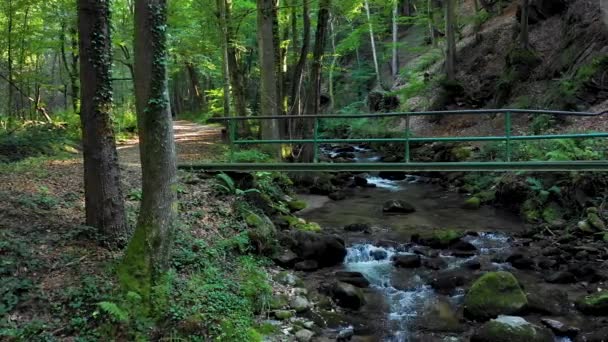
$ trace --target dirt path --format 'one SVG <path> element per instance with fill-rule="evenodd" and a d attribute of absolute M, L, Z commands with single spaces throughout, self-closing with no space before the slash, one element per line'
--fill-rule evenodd
<path fill-rule="evenodd" d="M 206 159 L 210 159 L 222 153 L 222 145 L 218 143 L 222 142 L 222 130 L 220 126 L 212 125 L 202 125 L 186 121 L 174 121 L 174 131 L 178 157 L 178 162 L 186 162 Z M 118 146 L 119 159 L 121 166 L 130 167 L 139 167 L 140 161 L 138 139 L 134 139 Z"/>

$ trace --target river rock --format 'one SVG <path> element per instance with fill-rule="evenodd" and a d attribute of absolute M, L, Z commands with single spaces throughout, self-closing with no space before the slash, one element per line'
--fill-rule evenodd
<path fill-rule="evenodd" d="M 511 255 L 507 257 L 506 262 L 510 262 L 512 266 L 518 269 L 525 269 L 523 270 L 533 269 L 535 265 L 535 261 L 530 257 L 524 253 L 516 252 L 511 254 Z"/>
<path fill-rule="evenodd" d="M 289 310 L 276 310 L 273 312 L 275 317 L 279 320 L 286 320 L 294 316 L 295 314 L 293 311 Z"/>
<path fill-rule="evenodd" d="M 315 271 L 319 269 L 319 265 L 317 261 L 313 260 L 305 260 L 303 261 L 298 262 L 294 265 L 294 269 L 298 271 L 311 272 Z"/>
<path fill-rule="evenodd" d="M 357 310 L 365 304 L 365 300 L 363 292 L 358 288 L 350 284 L 343 282 L 338 281 L 332 284 L 329 290 L 330 295 L 339 306 L 350 309 Z"/>
<path fill-rule="evenodd" d="M 476 330 L 471 338 L 470 342 L 553 342 L 554 338 L 551 332 L 547 329 L 533 324 L 520 317 L 512 316 L 504 316 L 503 315 L 486 323 Z"/>
<path fill-rule="evenodd" d="M 461 273 L 461 271 L 449 271 L 439 273 L 431 282 L 431 287 L 441 294 L 449 294 L 458 287 L 462 286 L 466 283 L 466 279 Z"/>
<path fill-rule="evenodd" d="M 346 256 L 347 252 L 344 242 L 341 238 L 335 236 L 312 232 L 300 231 L 291 231 L 282 237 L 282 243 L 295 253 L 301 260 L 313 260 L 317 262 L 319 267 L 328 267 L 341 264 Z"/>
<path fill-rule="evenodd" d="M 560 271 L 552 273 L 545 278 L 545 281 L 549 283 L 560 284 L 568 284 L 576 282 L 576 280 L 575 276 L 571 272 L 565 271 Z"/>
<path fill-rule="evenodd" d="M 311 331 L 307 329 L 302 329 L 298 331 L 297 331 L 295 335 L 296 341 L 301 342 L 307 342 L 311 341 L 314 336 L 314 332 Z"/>
<path fill-rule="evenodd" d="M 372 229 L 371 230 L 371 225 L 367 223 L 356 223 L 354 224 L 350 224 L 344 227 L 344 230 L 350 232 L 364 232 L 371 233 Z"/>
<path fill-rule="evenodd" d="M 540 322 L 550 329 L 556 334 L 560 336 L 566 336 L 572 338 L 576 336 L 579 332 L 581 330 L 575 327 L 569 326 L 559 321 L 552 319 L 546 318 L 542 318 Z"/>
<path fill-rule="evenodd" d="M 599 329 L 581 334 L 578 335 L 575 341 L 578 342 L 605 342 L 607 341 L 606 336 L 608 336 L 608 327 L 601 327 Z"/>
<path fill-rule="evenodd" d="M 336 201 L 340 201 L 346 199 L 346 194 L 342 191 L 337 191 L 329 194 L 328 197 L 332 200 Z"/>
<path fill-rule="evenodd" d="M 310 308 L 310 304 L 308 300 L 304 297 L 302 296 L 297 296 L 291 299 L 289 304 L 291 309 L 295 310 L 297 313 L 301 313 L 306 311 Z"/>
<path fill-rule="evenodd" d="M 586 314 L 592 315 L 603 316 L 608 316 L 608 291 L 602 291 L 580 298 L 576 303 L 577 308 L 582 312 Z"/>
<path fill-rule="evenodd" d="M 361 272 L 353 272 L 341 271 L 335 273 L 335 276 L 338 281 L 350 284 L 360 288 L 365 288 L 369 287 L 370 283 Z"/>
<path fill-rule="evenodd" d="M 422 261 L 422 265 L 427 268 L 434 270 L 438 270 L 443 269 L 447 267 L 447 262 L 441 258 L 437 257 L 439 258 L 427 258 L 423 260 Z"/>
<path fill-rule="evenodd" d="M 383 179 L 397 181 L 401 181 L 406 179 L 407 177 L 406 173 L 397 171 L 384 171 L 379 173 L 379 177 Z"/>
<path fill-rule="evenodd" d="M 344 342 L 349 341 L 353 338 L 354 334 L 354 328 L 351 326 L 348 327 L 339 331 L 338 335 L 336 337 L 336 341 L 339 342 Z"/>
<path fill-rule="evenodd" d="M 421 259 L 420 255 L 413 254 L 410 254 L 406 255 L 397 255 L 393 256 L 392 261 L 393 261 L 393 265 L 400 268 L 417 268 L 421 266 Z"/>
<path fill-rule="evenodd" d="M 383 206 L 383 212 L 385 213 L 400 214 L 408 214 L 413 213 L 416 211 L 415 207 L 408 203 L 404 201 L 400 200 L 391 200 L 386 202 L 385 202 Z"/>
<path fill-rule="evenodd" d="M 528 301 L 516 278 L 510 272 L 488 272 L 475 281 L 465 296 L 464 312 L 467 317 L 478 320 L 486 320 L 504 314 L 514 314 L 521 311 L 526 305 Z"/>
<path fill-rule="evenodd" d="M 283 267 L 289 268 L 294 266 L 298 259 L 298 257 L 293 251 L 289 250 L 284 250 L 274 257 L 273 259 L 276 264 Z"/>
<path fill-rule="evenodd" d="M 356 186 L 365 187 L 367 186 L 368 182 L 368 181 L 365 177 L 361 176 L 354 176 L 354 183 Z"/>
<path fill-rule="evenodd" d="M 564 314 L 569 311 L 569 302 L 567 293 L 559 289 L 551 289 L 541 285 L 541 286 L 530 284 L 526 286 L 528 303 L 526 307 L 526 311 L 537 313 L 544 315 L 559 316 Z"/>
<path fill-rule="evenodd" d="M 378 261 L 387 259 L 388 255 L 387 251 L 386 251 L 382 249 L 377 249 L 370 251 L 370 255 L 374 260 Z"/>
<path fill-rule="evenodd" d="M 478 258 L 473 258 L 475 259 L 468 260 L 461 265 L 461 267 L 470 270 L 477 270 L 481 269 L 481 263 Z"/>

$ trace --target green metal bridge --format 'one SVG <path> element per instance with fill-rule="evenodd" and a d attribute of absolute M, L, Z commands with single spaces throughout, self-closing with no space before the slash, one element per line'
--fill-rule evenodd
<path fill-rule="evenodd" d="M 230 161 L 222 163 L 201 163 L 179 165 L 181 169 L 191 169 L 211 172 L 224 171 L 293 171 L 304 172 L 321 171 L 325 172 L 340 171 L 358 171 L 362 172 L 385 171 L 425 172 L 430 171 L 493 171 L 497 172 L 514 171 L 608 171 L 608 160 L 529 161 L 521 161 L 513 160 L 513 142 L 564 139 L 593 139 L 608 138 L 608 132 L 538 135 L 513 135 L 512 121 L 514 115 L 547 115 L 571 117 L 599 116 L 607 113 L 572 112 L 540 110 L 498 109 L 496 110 L 485 110 L 410 112 L 374 114 L 324 115 L 234 117 L 215 118 L 211 121 L 227 124 L 230 152 Z M 504 119 L 504 136 L 415 137 L 411 135 L 410 118 L 417 116 L 439 116 L 464 115 L 493 116 L 501 115 Z M 504 161 L 450 162 L 418 162 L 411 159 L 411 143 L 432 143 L 433 142 L 504 142 Z M 370 118 L 391 118 L 405 118 L 405 127 L 402 137 L 396 138 L 325 139 L 321 137 L 319 132 L 321 123 L 327 120 Z M 403 144 L 405 149 L 404 162 L 396 163 L 377 162 L 373 163 L 335 163 L 319 161 L 320 145 L 325 144 L 356 144 L 359 143 L 394 143 Z M 238 146 L 254 144 L 263 145 L 312 145 L 314 153 L 313 163 L 298 162 L 290 163 L 234 163 L 234 152 Z M 313 128 L 312 138 L 297 139 L 251 140 L 238 138 L 238 123 L 247 120 L 289 120 L 293 122 L 306 119 Z"/>

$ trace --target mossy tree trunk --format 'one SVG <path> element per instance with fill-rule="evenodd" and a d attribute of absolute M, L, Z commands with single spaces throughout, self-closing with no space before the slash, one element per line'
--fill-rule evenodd
<path fill-rule="evenodd" d="M 166 0 L 136 0 L 135 7 L 135 88 L 142 171 L 142 200 L 136 229 L 119 269 L 119 278 L 125 290 L 139 293 L 151 309 L 155 308 L 152 304 L 158 300 L 153 292 L 162 282 L 168 265 L 178 206 L 177 198 L 176 153 L 167 85 L 167 39 L 166 34 L 167 4 Z"/>
<path fill-rule="evenodd" d="M 300 115 L 302 112 L 302 90 L 304 70 L 310 47 L 311 26 L 309 2 L 304 0 L 302 3 L 303 31 L 303 38 L 298 60 L 293 72 L 292 83 L 291 96 L 290 115 Z M 294 31 L 294 43 L 295 41 L 295 29 Z"/>
<path fill-rule="evenodd" d="M 112 106 L 112 84 L 111 77 L 112 55 L 109 0 L 78 0 L 78 24 L 80 35 L 80 48 L 81 113 L 82 135 L 84 162 L 84 175 L 86 218 L 87 225 L 95 227 L 101 232 L 106 242 L 111 245 L 124 240 L 126 233 L 126 221 L 123 196 L 120 184 L 120 174 L 112 122 L 110 117 Z"/>

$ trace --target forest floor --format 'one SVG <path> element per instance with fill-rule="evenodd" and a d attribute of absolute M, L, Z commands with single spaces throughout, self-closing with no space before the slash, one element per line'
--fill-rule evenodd
<path fill-rule="evenodd" d="M 62 315 L 55 311 L 67 297 L 68 305 L 73 305 L 74 298 L 69 296 L 71 289 L 80 289 L 84 278 L 107 274 L 108 263 L 120 258 L 120 253 L 98 246 L 95 231 L 85 225 L 82 154 L 76 154 L 67 157 L 52 158 L 34 158 L 7 165 L 0 168 L 0 254 L 2 261 L 0 265 L 0 318 L 7 317 L 7 321 L 0 323 L 0 332 L 5 329 L 6 322 L 15 329 L 30 325 L 34 322 L 42 322 L 46 333 L 53 329 L 52 335 L 63 336 L 66 324 L 57 318 Z M 223 151 L 221 130 L 219 126 L 200 125 L 184 121 L 176 121 L 174 125 L 179 162 L 213 158 L 222 155 Z M 134 139 L 118 146 L 123 191 L 126 198 L 126 211 L 130 225 L 134 224 L 139 206 L 141 177 L 138 142 Z M 186 202 L 193 196 L 201 197 L 206 201 L 211 201 L 209 184 L 184 185 L 189 193 L 180 195 L 180 201 Z"/>

